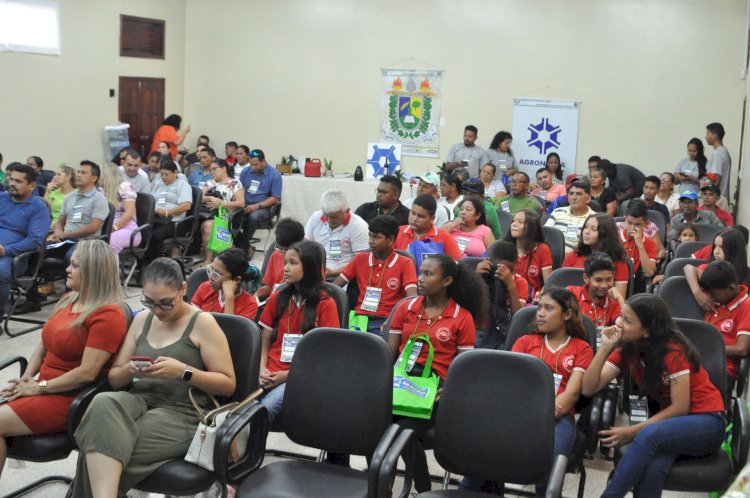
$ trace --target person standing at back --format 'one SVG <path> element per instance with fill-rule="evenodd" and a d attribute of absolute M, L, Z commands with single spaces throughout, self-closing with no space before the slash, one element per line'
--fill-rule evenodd
<path fill-rule="evenodd" d="M 451 148 L 446 159 L 446 167 L 449 172 L 460 167 L 464 167 L 468 169 L 472 177 L 478 176 L 480 165 L 484 164 L 483 159 L 485 155 L 485 151 L 479 146 L 475 144 L 478 137 L 478 128 L 472 125 L 467 125 L 464 130 L 463 143 L 454 144 Z"/>
<path fill-rule="evenodd" d="M 713 173 L 718 176 L 718 183 L 721 190 L 721 194 L 728 199 L 730 198 L 730 186 L 731 158 L 728 151 L 723 144 L 723 139 L 725 135 L 725 130 L 721 123 L 715 122 L 707 125 L 706 130 L 706 140 L 708 144 L 714 148 L 707 169 L 708 172 Z"/>

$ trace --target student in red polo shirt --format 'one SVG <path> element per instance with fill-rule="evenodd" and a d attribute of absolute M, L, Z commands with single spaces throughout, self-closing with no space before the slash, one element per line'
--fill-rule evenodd
<path fill-rule="evenodd" d="M 454 238 L 447 232 L 433 225 L 437 205 L 435 198 L 429 195 L 420 195 L 413 202 L 409 216 L 409 225 L 401 226 L 393 249 L 406 250 L 412 253 L 417 260 L 417 266 L 420 267 L 423 257 L 431 253 L 443 253 L 456 260 L 460 259 L 462 255 Z M 442 245 L 442 248 L 438 247 L 431 249 L 427 247 L 420 247 L 412 244 L 416 241 L 430 241 Z"/>
<path fill-rule="evenodd" d="M 563 262 L 562 267 L 584 268 L 585 260 L 589 255 L 596 251 L 605 253 L 611 258 L 615 265 L 615 285 L 621 295 L 626 295 L 629 278 L 629 270 L 626 261 L 627 256 L 619 238 L 617 228 L 611 216 L 605 213 L 596 213 L 589 216 L 584 223 L 577 246 L 573 251 L 569 252 Z"/>
<path fill-rule="evenodd" d="M 602 497 L 624 497 L 632 487 L 635 496 L 660 496 L 668 472 L 678 455 L 705 455 L 718 451 L 724 437 L 725 421 L 723 415 L 724 405 L 721 393 L 713 386 L 695 348 L 673 322 L 668 307 L 657 295 L 642 293 L 633 296 L 627 301 L 615 326 L 605 329 L 602 335 L 602 343 L 583 377 L 583 396 L 592 396 L 606 386 L 622 372 L 624 381 L 632 383 L 631 411 L 631 425 L 619 426 L 600 431 L 601 443 L 609 448 L 631 444 L 615 469 L 614 473 Z M 659 402 L 660 410 L 655 414 L 649 414 L 645 395 Z M 632 410 L 637 404 L 640 414 Z"/>
<path fill-rule="evenodd" d="M 714 313 L 707 312 L 703 320 L 712 324 L 721 332 L 726 348 L 727 364 L 727 372 L 732 382 L 736 381 L 739 370 L 739 358 L 746 356 L 750 348 L 750 303 L 747 286 L 740 284 L 735 270 L 732 264 L 726 261 L 714 261 L 707 266 L 700 278 L 700 286 L 716 302 L 716 309 Z"/>
<path fill-rule="evenodd" d="M 525 277 L 530 287 L 529 296 L 524 296 L 528 303 L 532 301 L 535 294 L 541 291 L 545 280 L 552 271 L 553 262 L 550 248 L 544 241 L 540 216 L 535 210 L 527 209 L 522 209 L 515 214 L 509 230 L 503 240 L 511 242 L 516 245 L 518 256 L 516 267 L 517 273 Z"/>
<path fill-rule="evenodd" d="M 284 254 L 287 248 L 296 243 L 304 239 L 304 226 L 297 221 L 290 218 L 284 218 L 279 220 L 274 229 L 276 248 L 269 258 L 269 260 L 262 278 L 262 285 L 255 294 L 260 301 L 265 301 L 277 287 L 283 283 L 284 277 L 283 269 L 284 263 Z"/>
<path fill-rule="evenodd" d="M 528 354 L 542 359 L 552 372 L 555 388 L 555 425 L 554 446 L 555 460 L 559 454 L 569 456 L 576 438 L 575 413 L 575 406 L 580 396 L 583 376 L 593 356 L 592 348 L 586 340 L 587 334 L 578 302 L 569 290 L 557 287 L 544 289 L 541 295 L 537 313 L 537 328 L 535 332 L 521 337 L 512 345 L 512 352 Z M 462 483 L 462 488 L 472 490 L 499 488 L 499 484 L 494 484 L 472 477 L 467 477 Z M 536 484 L 536 496 L 545 496 L 547 478 Z"/>
<path fill-rule="evenodd" d="M 257 317 L 258 309 L 258 304 L 255 298 L 242 288 L 242 282 L 246 279 L 250 266 L 247 261 L 246 254 L 242 250 L 235 248 L 230 248 L 218 254 L 210 265 L 205 268 L 208 273 L 209 280 L 199 286 L 192 298 L 192 303 L 204 311 L 211 312 L 217 312 L 242 316 L 254 321 Z"/>
<path fill-rule="evenodd" d="M 595 252 L 586 258 L 584 269 L 584 286 L 571 286 L 567 287 L 575 296 L 580 306 L 582 313 L 592 319 L 597 328 L 597 343 L 601 342 L 599 332 L 605 327 L 612 326 L 620 315 L 622 305 L 626 302 L 614 284 L 615 265 L 607 254 L 600 252 Z"/>
<path fill-rule="evenodd" d="M 747 250 L 745 240 L 742 234 L 733 227 L 722 231 L 714 238 L 713 251 L 710 256 L 709 262 L 718 261 L 727 261 L 731 263 L 737 275 L 739 284 L 747 285 L 749 270 L 747 266 Z M 715 301 L 699 286 L 701 277 L 708 264 L 702 264 L 697 267 L 690 265 L 686 265 L 683 270 L 688 284 L 698 304 L 707 312 L 714 313 L 716 309 Z"/>
<path fill-rule="evenodd" d="M 444 381 L 451 362 L 460 352 L 475 349 L 475 328 L 485 326 L 488 307 L 486 288 L 476 273 L 472 272 L 446 255 L 435 254 L 426 257 L 420 268 L 418 280 L 419 297 L 401 302 L 395 309 L 390 327 L 388 342 L 393 352 L 394 361 L 398 358 L 409 339 L 412 335 L 427 334 L 434 349 L 432 369 Z M 421 446 L 410 454 L 414 463 L 414 482 L 418 492 L 430 490 L 430 483 L 424 451 Z M 397 423 L 422 432 L 432 427 L 437 410 L 433 408 L 433 418 L 429 420 L 406 418 L 399 419 Z M 412 375 L 421 373 L 427 360 L 429 347 L 420 347 L 411 371 Z M 415 349 L 422 343 L 417 341 Z"/>
<path fill-rule="evenodd" d="M 323 291 L 322 271 L 323 267 L 322 255 L 318 245 L 310 241 L 304 240 L 289 247 L 284 257 L 284 282 L 287 286 L 271 294 L 259 322 L 262 332 L 262 348 L 260 370 L 261 386 L 267 391 L 261 402 L 267 409 L 270 423 L 281 411 L 287 376 L 296 346 L 304 333 L 316 327 L 329 327 L 338 328 L 340 324 L 336 302 Z"/>
<path fill-rule="evenodd" d="M 355 281 L 359 289 L 358 305 L 350 312 L 349 323 L 351 328 L 353 323 L 363 321 L 358 317 L 364 317 L 366 325 L 361 329 L 381 336 L 381 328 L 396 303 L 406 296 L 416 295 L 417 291 L 416 270 L 413 262 L 410 258 L 397 254 L 392 247 L 398 234 L 399 228 L 398 222 L 392 216 L 382 215 L 374 218 L 369 224 L 369 246 L 372 252 L 358 253 L 333 283 L 342 287 Z"/>
<path fill-rule="evenodd" d="M 646 289 L 644 277 L 653 277 L 656 272 L 656 261 L 658 254 L 658 248 L 653 239 L 646 237 L 643 231 L 648 221 L 647 208 L 644 202 L 638 199 L 633 199 L 628 205 L 622 229 L 619 233 L 627 255 L 632 260 L 635 277 L 635 287 L 634 292 L 642 292 Z"/>

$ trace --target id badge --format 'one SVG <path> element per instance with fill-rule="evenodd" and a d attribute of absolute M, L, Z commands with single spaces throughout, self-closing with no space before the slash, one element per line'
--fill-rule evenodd
<path fill-rule="evenodd" d="M 272 292 L 276 292 L 283 284 L 283 282 L 282 282 L 274 285 Z"/>
<path fill-rule="evenodd" d="M 421 351 L 422 346 L 424 343 L 420 341 L 414 343 L 413 348 L 409 357 L 407 363 L 405 370 L 410 373 Z"/>
<path fill-rule="evenodd" d="M 649 415 L 648 403 L 646 397 L 640 397 L 636 395 L 629 395 L 630 405 L 630 423 L 631 425 L 642 422 L 648 419 Z"/>
<path fill-rule="evenodd" d="M 248 191 L 251 194 L 256 194 L 260 185 L 260 181 L 258 180 L 251 180 L 251 182 Z"/>
<path fill-rule="evenodd" d="M 284 334 L 282 341 L 282 349 L 280 357 L 280 361 L 286 363 L 290 363 L 292 359 L 297 346 L 303 335 L 301 334 Z"/>
<path fill-rule="evenodd" d="M 378 308 L 381 297 L 382 292 L 382 288 L 372 287 L 367 287 L 365 292 L 365 296 L 362 303 L 361 308 L 363 310 L 372 312 L 376 312 Z"/>
<path fill-rule="evenodd" d="M 568 225 L 566 231 L 565 238 L 569 240 L 577 240 L 579 235 L 580 229 L 579 227 L 571 225 Z"/>
<path fill-rule="evenodd" d="M 332 258 L 337 259 L 341 258 L 342 254 L 342 247 L 340 239 L 331 239 L 329 244 L 329 257 Z"/>
<path fill-rule="evenodd" d="M 165 192 L 161 192 L 157 194 L 157 206 L 164 206 L 166 205 L 166 201 L 167 193 Z"/>
<path fill-rule="evenodd" d="M 563 378 L 562 374 L 557 373 L 553 373 L 554 387 L 554 391 L 556 396 L 557 394 L 559 389 Z"/>
<path fill-rule="evenodd" d="M 597 350 L 600 346 L 602 341 L 602 337 L 603 331 L 605 327 L 601 326 L 597 326 L 596 329 L 596 342 Z"/>
<path fill-rule="evenodd" d="M 505 200 L 501 201 L 501 209 L 506 212 L 510 213 L 510 209 L 509 202 L 510 201 Z"/>
<path fill-rule="evenodd" d="M 78 205 L 74 205 L 73 210 L 72 222 L 80 222 L 82 221 L 83 209 L 83 205 L 79 204 Z"/>
<path fill-rule="evenodd" d="M 503 172 L 507 171 L 507 160 L 500 160 L 499 163 L 499 168 L 501 172 Z"/>
<path fill-rule="evenodd" d="M 457 244 L 461 253 L 464 254 L 470 242 L 469 238 L 459 236 L 459 237 L 456 238 Z"/>

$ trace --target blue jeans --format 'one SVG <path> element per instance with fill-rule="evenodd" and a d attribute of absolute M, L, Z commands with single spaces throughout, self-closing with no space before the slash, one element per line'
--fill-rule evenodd
<path fill-rule="evenodd" d="M 725 421 L 722 415 L 716 412 L 695 414 L 672 418 L 650 424 L 640 431 L 617 466 L 614 475 L 601 497 L 623 497 L 632 488 L 634 498 L 648 498 L 661 496 L 663 486 L 670 469 L 676 458 L 680 455 L 700 456 L 709 454 L 718 450 L 724 438 Z"/>
<path fill-rule="evenodd" d="M 576 430 L 575 421 L 572 415 L 565 415 L 558 419 L 555 424 L 554 435 L 554 457 L 555 459 L 560 455 L 568 456 L 572 450 L 576 436 Z M 504 489 L 504 484 L 496 481 L 486 480 L 472 476 L 465 476 L 460 485 L 460 488 L 471 491 L 482 491 L 490 494 L 503 495 Z M 547 485 L 546 477 L 544 481 L 536 485 L 536 496 L 545 496 Z"/>
<path fill-rule="evenodd" d="M 4 318 L 4 310 L 5 306 L 8 301 L 10 293 L 10 285 L 12 280 L 12 276 L 11 274 L 13 258 L 8 256 L 0 257 L 0 319 Z"/>
<path fill-rule="evenodd" d="M 381 328 L 387 319 L 383 317 L 378 317 L 370 316 L 368 319 L 368 323 L 367 332 L 382 337 L 382 333 Z"/>
<path fill-rule="evenodd" d="M 278 416 L 282 409 L 285 389 L 286 384 L 284 383 L 277 386 L 267 393 L 260 399 L 260 403 L 267 408 L 269 424 L 273 424 L 274 419 Z"/>

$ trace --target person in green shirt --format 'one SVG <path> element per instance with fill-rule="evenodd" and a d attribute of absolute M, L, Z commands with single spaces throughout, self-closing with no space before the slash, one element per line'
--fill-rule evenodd
<path fill-rule="evenodd" d="M 495 206 L 497 209 L 501 209 L 514 215 L 519 211 L 523 209 L 532 209 L 541 214 L 541 207 L 539 203 L 528 195 L 530 183 L 530 177 L 525 173 L 520 171 L 513 174 L 510 184 L 511 190 L 510 194 L 496 201 Z"/>
<path fill-rule="evenodd" d="M 1 152 L 0 154 L 0 191 L 2 191 L 6 190 L 5 186 L 6 180 L 6 174 L 2 169 L 3 157 Z"/>
<path fill-rule="evenodd" d="M 492 201 L 486 198 L 483 182 L 478 178 L 471 178 L 462 184 L 462 193 L 464 198 L 470 195 L 477 195 L 483 199 L 483 204 L 485 209 L 486 223 L 489 228 L 496 239 L 502 239 L 502 231 L 497 214 L 495 206 Z M 458 216 L 460 208 L 457 205 L 454 209 L 454 218 Z"/>
<path fill-rule="evenodd" d="M 70 166 L 60 166 L 56 174 L 48 184 L 44 194 L 44 199 L 49 203 L 53 224 L 57 222 L 65 197 L 76 189 L 72 182 L 76 173 Z"/>

